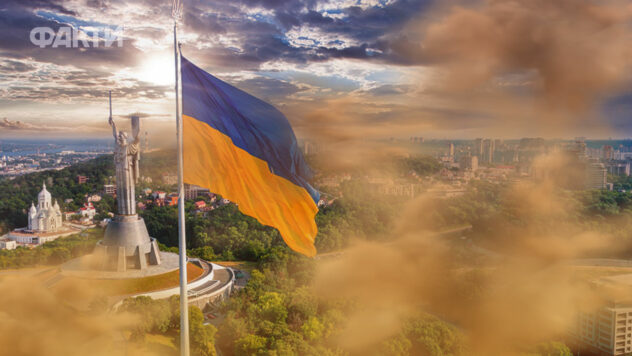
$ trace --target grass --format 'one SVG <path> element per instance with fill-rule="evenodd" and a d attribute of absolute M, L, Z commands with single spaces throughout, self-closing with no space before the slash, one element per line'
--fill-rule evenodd
<path fill-rule="evenodd" d="M 53 289 L 64 288 L 70 284 L 83 283 L 87 284 L 87 287 L 99 292 L 103 295 L 112 296 L 135 294 L 161 290 L 175 287 L 179 285 L 179 271 L 175 270 L 167 273 L 148 277 L 132 279 L 108 280 L 104 279 L 96 280 L 90 280 L 73 277 L 63 278 Z M 191 263 L 187 263 L 187 278 L 189 282 L 194 280 L 201 276 L 204 271 L 203 269 Z"/>
<path fill-rule="evenodd" d="M 256 269 L 256 264 L 255 262 L 245 261 L 213 261 L 213 263 L 215 263 L 225 267 L 230 267 L 236 269 L 242 270 L 247 272 L 251 272 L 255 267 Z"/>
<path fill-rule="evenodd" d="M 146 333 L 143 341 L 137 341 L 129 343 L 128 352 L 132 355 L 161 356 L 176 356 L 179 354 L 178 349 L 174 342 L 176 335 L 169 335 Z"/>

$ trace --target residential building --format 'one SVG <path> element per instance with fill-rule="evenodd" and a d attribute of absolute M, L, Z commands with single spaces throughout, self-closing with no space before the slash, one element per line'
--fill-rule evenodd
<path fill-rule="evenodd" d="M 78 214 L 79 214 L 83 217 L 87 217 L 88 219 L 92 220 L 96 214 L 96 210 L 91 202 L 87 202 L 89 203 L 84 204 L 84 206 L 80 208 Z"/>
<path fill-rule="evenodd" d="M 13 240 L 5 239 L 1 239 L 0 242 L 0 250 L 12 250 L 16 248 L 17 246 L 17 242 Z"/>
<path fill-rule="evenodd" d="M 193 185 L 185 184 L 185 199 L 190 200 L 192 200 L 200 196 L 204 196 L 204 195 L 208 196 L 210 194 L 210 190 L 196 185 Z"/>
<path fill-rule="evenodd" d="M 78 175 L 77 178 L 78 185 L 79 184 L 85 184 L 87 182 L 88 178 L 88 177 L 82 175 Z"/>
<path fill-rule="evenodd" d="M 108 184 L 107 184 L 103 186 L 104 188 L 104 194 L 109 195 L 116 195 L 116 185 Z"/>
<path fill-rule="evenodd" d="M 611 160 L 607 162 L 606 163 L 607 172 L 613 175 L 624 176 L 630 176 L 630 165 L 631 167 L 630 161 L 624 160 Z"/>
<path fill-rule="evenodd" d="M 481 138 L 477 138 L 474 142 L 474 148 L 473 153 L 474 155 L 480 157 L 478 158 L 482 158 L 483 152 L 483 139 Z"/>
<path fill-rule="evenodd" d="M 576 315 L 576 319 L 571 334 L 583 347 L 596 352 L 601 355 L 610 355 L 615 356 L 632 354 L 632 303 L 611 302 L 593 312 L 580 312 Z"/>
<path fill-rule="evenodd" d="M 176 194 L 171 194 L 165 198 L 165 205 L 174 206 L 178 204 L 178 195 Z"/>
<path fill-rule="evenodd" d="M 606 186 L 607 171 L 603 163 L 592 161 L 586 163 L 585 189 L 604 189 Z"/>
<path fill-rule="evenodd" d="M 612 146 L 610 145 L 605 145 L 602 147 L 603 159 L 607 161 L 614 159 L 614 151 Z"/>
<path fill-rule="evenodd" d="M 494 141 L 490 139 L 486 139 L 482 141 L 482 153 L 480 157 L 482 162 L 490 164 L 493 163 L 494 149 Z"/>
<path fill-rule="evenodd" d="M 459 160 L 459 168 L 463 171 L 476 171 L 478 168 L 478 157 L 476 156 L 461 156 Z"/>

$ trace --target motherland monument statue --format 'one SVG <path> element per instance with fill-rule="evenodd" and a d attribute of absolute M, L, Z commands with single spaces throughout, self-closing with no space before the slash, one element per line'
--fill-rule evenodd
<path fill-rule="evenodd" d="M 98 242 L 95 251 L 97 267 L 103 270 L 115 270 L 121 272 L 131 269 L 145 269 L 149 265 L 160 265 L 160 252 L 155 238 L 150 238 L 143 219 L 136 214 L 135 186 L 139 178 L 140 146 L 140 116 L 131 116 L 132 128 L 132 137 L 123 131 L 118 131 L 112 116 L 112 105 L 110 92 L 110 110 L 109 123 L 112 129 L 116 147 L 114 153 L 114 159 L 116 171 L 116 191 L 118 212 L 108 224 L 105 232 L 104 239 Z"/>

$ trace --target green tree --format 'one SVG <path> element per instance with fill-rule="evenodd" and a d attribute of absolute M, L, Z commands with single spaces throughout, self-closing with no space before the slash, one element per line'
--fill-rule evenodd
<path fill-rule="evenodd" d="M 267 342 L 266 338 L 257 335 L 249 334 L 238 339 L 235 344 L 235 356 L 247 356 L 256 355 L 266 350 L 266 346 Z"/>
<path fill-rule="evenodd" d="M 213 356 L 216 354 L 214 345 L 215 337 L 217 330 L 213 325 L 204 325 L 204 317 L 202 311 L 194 306 L 189 308 L 189 324 L 191 348 L 193 355 L 209 356 Z"/>

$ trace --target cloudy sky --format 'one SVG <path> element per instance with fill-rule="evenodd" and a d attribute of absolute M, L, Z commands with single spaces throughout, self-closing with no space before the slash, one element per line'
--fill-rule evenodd
<path fill-rule="evenodd" d="M 411 136 L 469 138 L 480 136 L 613 137 L 632 136 L 631 112 L 632 92 L 630 83 L 632 8 L 627 1 L 543 0 L 432 1 L 428 0 L 185 0 L 180 32 L 183 55 L 218 77 L 278 106 L 289 118 L 299 135 L 326 140 Z M 107 136 L 107 90 L 113 90 L 114 114 L 121 121 L 132 112 L 144 112 L 144 127 L 157 137 L 173 137 L 174 109 L 171 0 L 2 0 L 0 12 L 0 137 L 47 136 Z M 42 49 L 30 40 L 32 28 L 73 28 L 79 36 L 78 48 L 48 45 Z M 124 40 L 106 48 L 103 29 L 117 29 Z"/>

